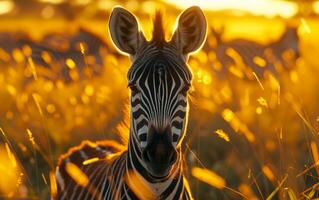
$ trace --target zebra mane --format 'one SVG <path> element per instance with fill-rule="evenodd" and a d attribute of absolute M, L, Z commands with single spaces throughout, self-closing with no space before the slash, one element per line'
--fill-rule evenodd
<path fill-rule="evenodd" d="M 153 23 L 153 29 L 152 38 L 152 42 L 154 42 L 159 45 L 163 44 L 164 41 L 165 43 L 165 34 L 163 26 L 163 16 L 162 12 L 158 10 L 157 12 L 156 10 L 155 17 Z"/>

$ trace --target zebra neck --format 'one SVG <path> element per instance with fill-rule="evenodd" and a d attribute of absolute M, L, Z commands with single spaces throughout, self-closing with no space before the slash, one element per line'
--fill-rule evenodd
<path fill-rule="evenodd" d="M 181 158 L 178 158 L 176 162 L 172 167 L 171 171 L 168 176 L 161 178 L 154 177 L 150 175 L 145 167 L 141 158 L 141 150 L 135 142 L 133 138 L 130 138 L 127 155 L 126 166 L 126 173 L 132 173 L 137 174 L 137 176 L 141 181 L 145 183 L 158 195 L 168 197 L 172 196 L 173 197 L 177 197 L 174 195 L 181 195 L 184 190 L 184 177 L 182 173 L 182 167 Z M 166 199 L 171 199 L 170 197 Z"/>

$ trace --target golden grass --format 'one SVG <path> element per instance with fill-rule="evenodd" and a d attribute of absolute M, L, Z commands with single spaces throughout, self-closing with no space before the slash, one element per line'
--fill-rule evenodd
<path fill-rule="evenodd" d="M 225 50 L 226 55 L 234 59 L 234 64 L 225 69 L 213 48 L 219 45 L 209 29 L 207 41 L 211 47 L 198 52 L 190 58 L 189 63 L 194 76 L 188 135 L 188 145 L 193 153 L 185 155 L 190 171 L 186 172 L 190 188 L 198 199 L 303 199 L 318 198 L 319 163 L 318 140 L 319 119 L 318 80 L 319 69 L 317 55 L 319 51 L 318 41 L 319 27 L 317 18 L 297 18 L 285 20 L 299 26 L 301 57 L 294 62 L 292 52 L 286 51 L 281 55 L 287 62 L 291 62 L 291 68 L 285 70 L 276 62 L 276 73 L 268 71 L 265 65 L 266 60 L 260 55 L 250 58 L 263 72 L 261 76 L 243 62 L 243 56 L 231 47 Z M 69 23 L 62 18 L 53 18 L 45 21 L 31 16 L 17 19 L 4 19 L 0 21 L 0 30 L 15 32 L 20 31 L 29 32 L 32 41 L 38 42 L 46 34 L 56 32 L 71 34 L 78 32 L 78 26 L 82 25 L 102 37 L 108 46 L 98 50 L 102 60 L 102 67 L 97 64 L 94 55 L 90 55 L 88 45 L 81 42 L 77 45 L 85 64 L 82 72 L 75 58 L 68 56 L 57 65 L 49 51 L 42 51 L 40 56 L 51 68 L 40 66 L 30 57 L 32 50 L 30 46 L 15 47 L 9 52 L 0 46 L 0 113 L 1 119 L 0 172 L 3 176 L 0 180 L 0 197 L 14 197 L 47 198 L 50 192 L 54 197 L 57 191 L 55 177 L 53 172 L 57 157 L 71 146 L 79 144 L 81 140 L 120 139 L 123 145 L 118 148 L 124 151 L 128 143 L 129 131 L 129 122 L 128 93 L 126 75 L 130 62 L 128 58 L 116 54 L 109 40 L 106 28 L 106 16 L 102 19 L 92 19 L 82 16 Z M 208 13 L 210 27 L 227 26 L 222 38 L 225 43 L 235 38 L 241 38 L 256 41 L 260 44 L 266 44 L 277 39 L 283 31 L 286 23 L 279 18 L 273 19 L 249 16 L 237 17 Z M 152 191 L 145 189 L 141 195 L 138 189 L 146 186 L 137 174 L 130 174 L 126 179 L 136 191 L 140 198 L 152 198 Z M 74 180 L 84 186 L 89 184 L 87 177 L 73 164 L 67 166 L 67 171 Z M 142 18 L 141 23 L 148 39 L 151 31 L 150 19 L 141 13 L 136 14 Z M 167 27 L 172 27 L 177 13 L 167 10 Z M 71 82 L 66 82 L 63 78 L 61 63 L 66 67 L 71 78 Z M 82 165 L 88 165 L 100 159 L 93 156 L 84 161 Z M 113 154 L 105 159 L 113 159 L 119 154 Z M 99 75 L 94 75 L 93 70 L 99 70 Z M 50 189 L 46 181 L 47 176 L 50 181 Z M 267 51 L 266 55 L 271 56 L 271 52 Z M 168 38 L 171 31 L 167 31 Z"/>

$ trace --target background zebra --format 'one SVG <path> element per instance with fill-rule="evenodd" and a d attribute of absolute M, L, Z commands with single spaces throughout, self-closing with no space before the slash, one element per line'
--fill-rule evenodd
<path fill-rule="evenodd" d="M 225 79 L 225 75 L 229 73 L 236 76 L 249 80 L 256 80 L 252 72 L 256 73 L 258 77 L 263 78 L 266 71 L 270 72 L 275 75 L 294 68 L 296 59 L 300 58 L 299 39 L 296 27 L 290 26 L 286 26 L 284 33 L 276 40 L 267 44 L 261 44 L 252 40 L 240 39 L 235 39 L 228 41 L 224 41 L 223 36 L 225 27 L 218 28 L 210 28 L 210 34 L 215 40 L 214 44 L 205 43 L 204 49 L 208 51 L 213 51 L 216 55 L 216 59 L 212 64 L 216 71 L 216 66 L 221 66 L 217 71 L 218 76 Z"/>
<path fill-rule="evenodd" d="M 128 73 L 128 80 L 131 91 L 130 139 L 127 152 L 119 145 L 112 142 L 105 142 L 95 143 L 85 142 L 81 145 L 72 149 L 66 154 L 62 156 L 56 171 L 56 178 L 58 182 L 58 188 L 57 199 L 139 199 L 143 198 L 150 199 L 193 199 L 187 181 L 183 175 L 182 154 L 182 145 L 188 118 L 188 109 L 187 92 L 191 85 L 192 74 L 186 63 L 188 59 L 188 55 L 201 47 L 206 37 L 206 18 L 199 7 L 190 7 L 180 15 L 177 27 L 170 42 L 166 42 L 162 22 L 162 17 L 160 13 L 156 14 L 154 24 L 153 37 L 151 41 L 147 41 L 139 27 L 136 19 L 129 11 L 116 6 L 111 14 L 109 26 L 112 39 L 116 46 L 124 53 L 129 55 L 133 64 Z"/>

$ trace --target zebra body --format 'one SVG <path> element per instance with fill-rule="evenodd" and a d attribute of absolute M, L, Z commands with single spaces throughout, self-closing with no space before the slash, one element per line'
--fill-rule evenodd
<path fill-rule="evenodd" d="M 263 77 L 266 71 L 270 71 L 272 74 L 276 75 L 282 71 L 291 69 L 294 65 L 294 61 L 300 57 L 299 40 L 297 29 L 293 27 L 288 26 L 284 32 L 276 41 L 265 44 L 260 44 L 253 41 L 242 39 L 235 39 L 228 41 L 224 41 L 222 39 L 224 28 L 221 28 L 221 30 L 211 29 L 211 35 L 215 38 L 216 42 L 215 46 L 211 47 L 206 45 L 206 50 L 215 52 L 216 56 L 216 61 L 220 63 L 223 68 L 219 74 L 224 75 L 229 71 L 231 72 L 230 68 L 233 66 L 245 72 L 243 78 L 251 80 L 255 80 L 254 76 L 252 76 L 252 72 L 256 73 L 258 77 Z M 285 57 L 286 52 L 290 54 L 290 58 Z M 255 62 L 259 59 L 262 62 Z M 244 66 L 239 66 L 243 64 Z"/>
<path fill-rule="evenodd" d="M 101 143 L 97 145 L 91 142 L 85 141 L 80 146 L 73 149 L 63 156 L 59 164 L 56 174 L 59 190 L 64 192 L 59 192 L 55 199 L 138 199 L 127 183 L 128 174 L 127 173 L 133 170 L 132 159 L 136 158 L 127 151 L 121 151 L 121 148 L 114 147 L 112 143 Z M 156 196 L 160 199 L 191 199 L 190 191 L 187 190 L 184 186 L 184 178 L 181 174 L 181 169 L 178 165 L 170 176 L 162 180 L 153 182 L 151 177 L 146 178 L 142 177 L 142 181 L 150 181 L 149 184 L 154 188 L 152 196 Z M 86 187 L 81 186 L 73 179 L 69 175 L 65 168 L 68 162 L 78 165 L 81 170 L 90 180 Z M 99 158 L 99 160 L 93 163 L 86 165 L 82 163 L 90 157 Z M 115 158 L 109 158 L 107 157 L 117 153 L 119 154 Z"/>
<path fill-rule="evenodd" d="M 206 37 L 206 18 L 199 7 L 192 7 L 187 9 L 180 15 L 177 27 L 170 42 L 166 42 L 162 22 L 162 15 L 158 12 L 155 17 L 152 41 L 147 41 L 140 30 L 135 16 L 119 6 L 113 9 L 109 24 L 111 36 L 115 45 L 124 53 L 128 54 L 132 61 L 132 65 L 128 72 L 128 85 L 131 91 L 130 100 L 130 132 L 127 150 L 111 141 L 95 143 L 85 142 L 78 147 L 73 148 L 66 154 L 61 157 L 56 172 L 56 177 L 58 184 L 58 193 L 52 197 L 59 199 L 193 199 L 190 190 L 187 180 L 184 175 L 183 156 L 182 146 L 188 119 L 188 104 L 187 93 L 191 85 L 192 73 L 186 63 L 189 54 L 201 47 Z M 92 158 L 94 162 L 86 163 Z"/>
<path fill-rule="evenodd" d="M 42 78 L 55 81 L 58 80 L 62 80 L 66 83 L 70 83 L 74 80 L 71 75 L 71 71 L 76 72 L 81 80 L 82 79 L 86 78 L 88 69 L 91 70 L 92 75 L 96 76 L 101 74 L 103 69 L 103 52 L 108 52 L 109 46 L 101 39 L 96 35 L 82 28 L 81 27 L 75 35 L 53 33 L 45 35 L 40 41 L 36 42 L 34 41 L 26 35 L 17 33 L 12 36 L 4 33 L 0 34 L 0 50 L 9 55 L 13 54 L 14 50 L 17 50 L 24 54 L 23 64 L 27 66 L 29 65 L 29 59 L 31 57 L 38 70 L 38 75 Z M 3 60 L 0 57 L 0 65 L 3 61 L 6 64 L 18 64 L 12 55 L 9 59 Z M 73 61 L 75 66 L 71 69 L 67 64 L 67 60 L 71 60 Z M 120 55 L 117 53 L 111 52 L 115 57 Z M 28 49 L 29 53 L 25 54 L 24 49 Z"/>

